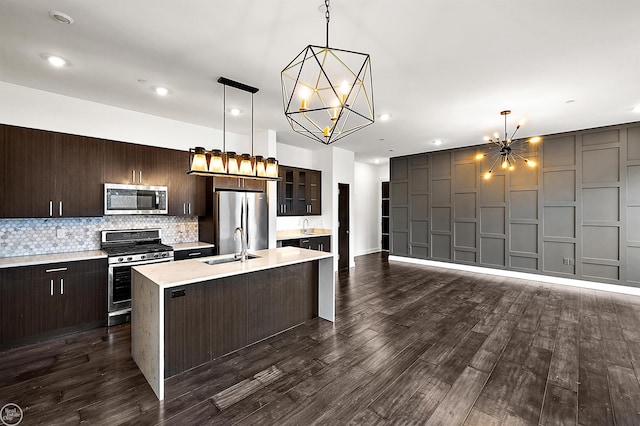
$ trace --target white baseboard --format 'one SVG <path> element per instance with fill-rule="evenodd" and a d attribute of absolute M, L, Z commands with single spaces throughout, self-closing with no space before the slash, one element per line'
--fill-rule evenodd
<path fill-rule="evenodd" d="M 387 260 L 451 269 L 515 278 L 523 279 L 547 283 L 605 291 L 640 296 L 640 288 L 628 286 L 609 284 L 573 279 L 520 272 L 461 264 L 420 259 L 390 255 Z"/>

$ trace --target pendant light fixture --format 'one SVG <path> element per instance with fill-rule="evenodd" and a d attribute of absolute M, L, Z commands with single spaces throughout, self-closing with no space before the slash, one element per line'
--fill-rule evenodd
<path fill-rule="evenodd" d="M 373 87 L 371 73 L 371 63 L 369 54 L 329 47 L 329 33 L 330 11 L 329 0 L 325 0 L 326 36 L 326 46 L 309 45 L 286 66 L 281 73 L 284 113 L 293 130 L 310 138 L 328 145 L 374 123 Z"/>
<path fill-rule="evenodd" d="M 534 168 L 536 165 L 535 161 L 524 157 L 529 151 L 526 143 L 536 144 L 542 139 L 538 136 L 527 139 L 513 139 L 521 126 L 519 122 L 509 138 L 507 131 L 507 116 L 512 113 L 509 109 L 499 112 L 504 118 L 504 137 L 502 140 L 497 132 L 495 132 L 493 138 L 485 135 L 484 140 L 490 143 L 491 145 L 487 153 L 481 153 L 476 156 L 476 160 L 481 160 L 487 157 L 491 157 L 491 167 L 484 174 L 484 179 L 489 179 L 492 175 L 494 168 L 499 164 L 502 169 L 511 171 L 515 169 L 517 162 L 521 160 L 527 165 Z"/>
<path fill-rule="evenodd" d="M 260 89 L 222 77 L 221 77 L 217 81 L 223 85 L 223 150 L 216 149 L 209 151 L 202 147 L 190 148 L 190 168 L 187 174 L 193 174 L 205 176 L 232 177 L 247 177 L 262 180 L 279 180 L 278 173 L 278 161 L 273 157 L 265 158 L 261 156 L 254 156 L 254 94 Z M 227 86 L 251 93 L 251 154 L 238 155 L 232 151 L 226 152 L 226 90 Z"/>

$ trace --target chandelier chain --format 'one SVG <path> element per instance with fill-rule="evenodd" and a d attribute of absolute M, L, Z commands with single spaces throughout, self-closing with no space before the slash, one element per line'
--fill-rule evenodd
<path fill-rule="evenodd" d="M 330 6 L 329 4 L 330 2 L 329 0 L 325 0 L 325 6 L 326 10 L 325 14 L 326 20 L 326 46 L 328 49 L 329 45 L 329 30 L 330 14 L 329 10 Z"/>

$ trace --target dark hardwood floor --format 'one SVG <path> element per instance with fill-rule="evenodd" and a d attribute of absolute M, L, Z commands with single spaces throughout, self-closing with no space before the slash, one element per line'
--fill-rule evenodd
<path fill-rule="evenodd" d="M 24 409 L 24 425 L 40 424 L 143 425 L 240 424 L 253 425 L 366 424 L 517 425 L 521 424 L 640 425 L 640 298 L 634 297 L 387 261 L 384 253 L 357 257 L 355 268 L 338 274 L 337 323 L 315 319 L 279 335 L 167 380 L 166 401 L 158 402 L 130 355 L 130 328 L 125 326 L 96 330 L 0 353 L 0 406 L 12 401 Z"/>

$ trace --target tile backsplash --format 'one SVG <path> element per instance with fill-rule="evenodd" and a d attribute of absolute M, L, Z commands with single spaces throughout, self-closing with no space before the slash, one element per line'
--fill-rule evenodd
<path fill-rule="evenodd" d="M 107 216 L 92 218 L 13 219 L 0 219 L 0 257 L 7 257 L 95 250 L 100 249 L 100 230 L 158 228 L 162 228 L 162 242 L 168 244 L 198 241 L 198 217 L 157 216 L 151 215 L 129 216 L 122 216 Z"/>

